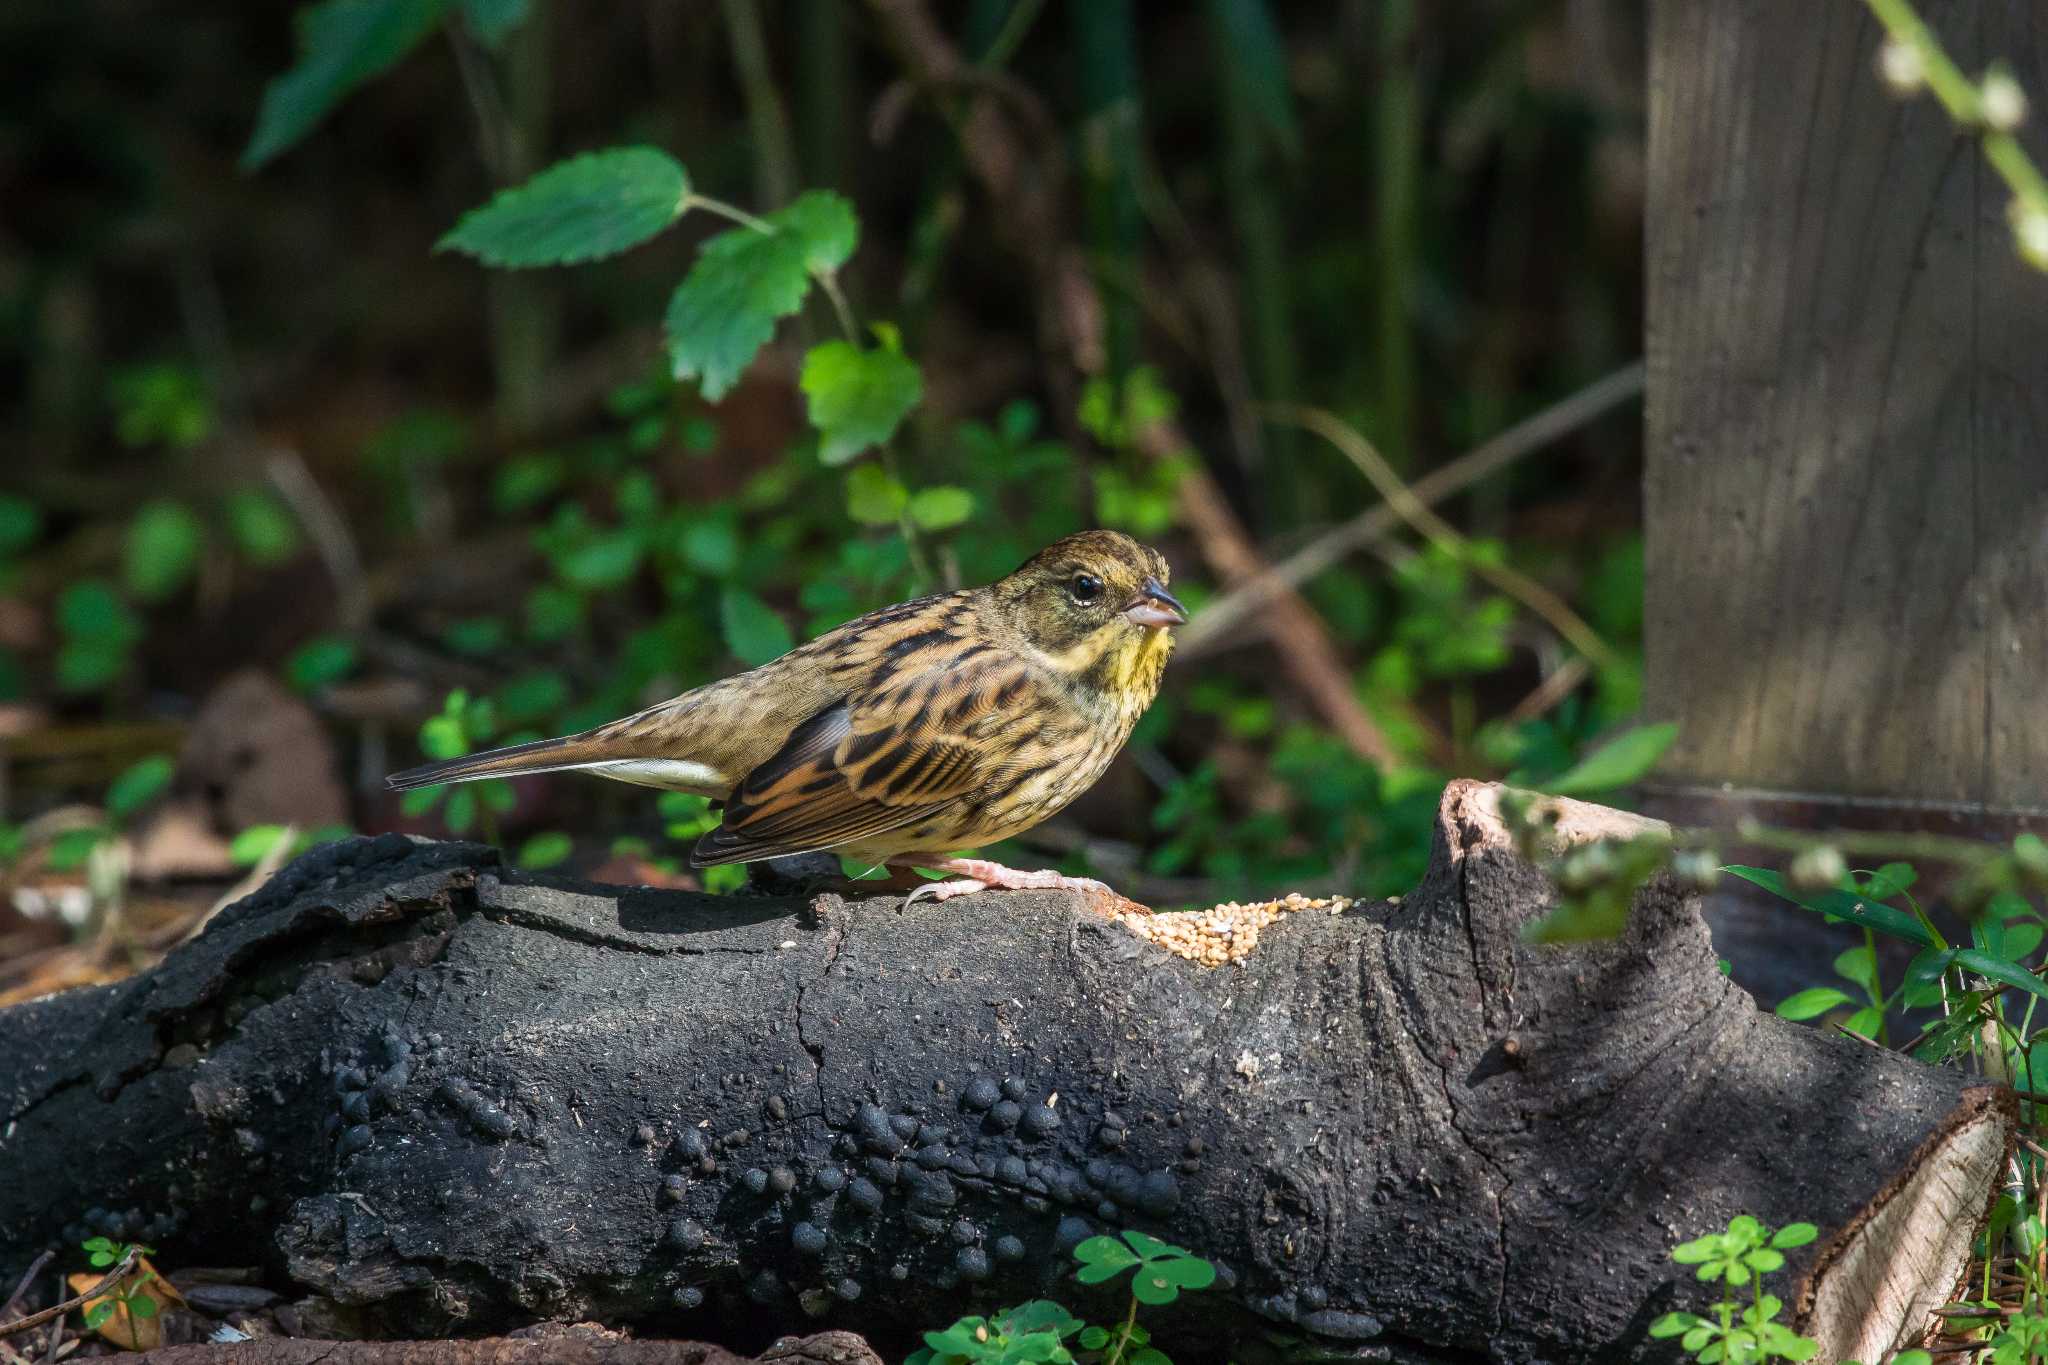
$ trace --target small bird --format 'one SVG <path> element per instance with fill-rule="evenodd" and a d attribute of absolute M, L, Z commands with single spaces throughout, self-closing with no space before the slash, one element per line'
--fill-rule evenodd
<path fill-rule="evenodd" d="M 916 867 L 953 875 L 912 893 L 940 900 L 989 888 L 1108 891 L 1100 882 L 948 855 L 1023 833 L 1065 807 L 1096 782 L 1155 697 L 1185 608 L 1168 592 L 1169 569 L 1161 554 L 1116 531 L 1094 530 L 1062 538 L 992 585 L 917 598 L 855 619 L 761 666 L 575 735 L 487 751 L 400 772 L 387 780 L 396 789 L 576 769 L 631 783 L 698 794 L 723 803 L 721 824 L 697 841 L 690 862 L 700 868 L 827 850 L 873 866 Z"/>

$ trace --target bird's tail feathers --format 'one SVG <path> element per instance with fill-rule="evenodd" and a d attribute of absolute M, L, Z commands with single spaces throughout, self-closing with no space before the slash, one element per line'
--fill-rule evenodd
<path fill-rule="evenodd" d="M 386 777 L 388 786 L 399 791 L 421 787 L 589 767 L 605 761 L 607 756 L 587 736 L 568 736 L 503 747 L 415 767 Z"/>

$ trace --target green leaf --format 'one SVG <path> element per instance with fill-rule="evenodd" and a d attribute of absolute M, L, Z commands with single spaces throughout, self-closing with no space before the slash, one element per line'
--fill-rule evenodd
<path fill-rule="evenodd" d="M 2011 986 L 2048 1001 L 2048 984 L 2020 964 L 1973 949 L 1956 949 L 1953 961 L 1956 966 L 2005 985 Z"/>
<path fill-rule="evenodd" d="M 972 516 L 975 506 L 974 496 L 965 489 L 952 486 L 935 486 L 921 489 L 911 496 L 908 506 L 909 517 L 919 527 L 928 531 L 940 531 L 962 524 Z"/>
<path fill-rule="evenodd" d="M 1122 1235 L 1123 1240 L 1142 1258 L 1149 1261 L 1161 1257 L 1187 1254 L 1184 1250 L 1138 1230 L 1125 1230 Z"/>
<path fill-rule="evenodd" d="M 1814 893 L 1796 892 L 1788 888 L 1782 876 L 1774 870 L 1729 864 L 1723 871 L 1747 880 L 1803 909 L 1868 926 L 1876 931 L 1926 947 L 1938 946 L 1923 925 L 1911 913 L 1839 890 Z"/>
<path fill-rule="evenodd" d="M 85 1324 L 90 1329 L 96 1329 L 103 1325 L 113 1314 L 115 1305 L 111 1299 L 104 1299 L 86 1308 L 84 1315 Z"/>
<path fill-rule="evenodd" d="M 999 1313 L 995 1320 L 1006 1334 L 1013 1336 L 1042 1332 L 1051 1332 L 1061 1339 L 1082 1329 L 1083 1323 L 1060 1304 L 1049 1300 L 1033 1300 Z"/>
<path fill-rule="evenodd" d="M 1871 998 L 1879 997 L 1882 993 L 1879 987 L 1874 951 L 1870 945 L 1864 944 L 1845 950 L 1835 958 L 1833 965 L 1837 974 L 1864 989 Z"/>
<path fill-rule="evenodd" d="M 182 503 L 166 499 L 148 503 L 138 512 L 127 533 L 123 562 L 125 583 L 135 594 L 147 600 L 159 600 L 173 594 L 187 582 L 196 568 L 205 533 L 197 517 Z"/>
<path fill-rule="evenodd" d="M 396 64 L 438 24 L 447 0 L 326 0 L 298 11 L 299 63 L 267 85 L 255 132 L 240 161 L 245 172 L 255 170 L 303 137 L 354 88 Z"/>
<path fill-rule="evenodd" d="M 729 584 L 720 592 L 720 618 L 725 640 L 734 655 L 749 666 L 763 664 L 787 652 L 795 646 L 787 624 L 761 599 L 749 591 Z"/>
<path fill-rule="evenodd" d="M 469 752 L 469 745 L 461 722 L 451 715 L 441 714 L 429 718 L 422 724 L 419 735 L 422 752 L 430 759 L 439 761 L 459 757 Z"/>
<path fill-rule="evenodd" d="M 521 847 L 516 858 L 518 867 L 529 870 L 540 870 L 560 864 L 573 853 L 573 840 L 569 834 L 559 831 L 546 831 L 530 837 Z"/>
<path fill-rule="evenodd" d="M 1106 1345 L 1110 1338 L 1109 1332 L 1104 1327 L 1091 1325 L 1084 1329 L 1079 1338 L 1079 1343 L 1082 1348 L 1088 1350 L 1096 1350 Z"/>
<path fill-rule="evenodd" d="M 1106 1267 L 1109 1275 L 1140 1263 L 1140 1257 L 1119 1239 L 1104 1235 L 1099 1235 L 1084 1240 L 1075 1247 L 1072 1254 L 1085 1267 Z M 1108 1278 L 1106 1274 L 1096 1279 Z M 1096 1282 L 1084 1278 L 1084 1282 Z"/>
<path fill-rule="evenodd" d="M 626 147 L 582 154 L 548 167 L 522 185 L 501 191 L 487 204 L 470 211 L 436 245 L 435 250 L 456 250 L 476 257 L 488 266 L 511 268 L 574 264 L 610 257 L 653 238 L 673 223 L 684 209 L 691 188 L 685 168 L 665 153 L 650 147 Z"/>
<path fill-rule="evenodd" d="M 1587 755 L 1565 773 L 1544 786 L 1545 791 L 1558 795 L 1580 795 L 1610 791 L 1631 784 L 1647 774 L 1677 737 L 1676 723 L 1665 722 L 1631 729 Z"/>
<path fill-rule="evenodd" d="M 768 215 L 766 221 L 798 242 L 806 270 L 817 273 L 831 273 L 846 263 L 857 246 L 859 229 L 856 213 L 848 200 L 829 191 L 813 190 L 801 195 L 784 209 Z"/>
<path fill-rule="evenodd" d="M 245 488 L 230 493 L 225 504 L 230 536 L 243 557 L 259 567 L 270 567 L 288 560 L 297 552 L 299 545 L 298 525 L 279 498 L 265 490 Z"/>
<path fill-rule="evenodd" d="M 729 391 L 773 333 L 777 320 L 797 312 L 809 290 L 812 273 L 836 269 L 851 254 L 858 232 L 850 205 L 834 194 L 813 190 L 765 220 L 772 233 L 738 226 L 705 241 L 696 262 L 671 299 L 665 321 L 672 373 L 677 380 L 698 379 L 705 399 L 715 401 Z"/>
<path fill-rule="evenodd" d="M 1141 1303 L 1152 1305 L 1161 1305 L 1173 1302 L 1179 1297 L 1180 1289 L 1173 1281 L 1158 1271 L 1157 1267 L 1148 1264 L 1140 1267 L 1133 1276 L 1131 1284 L 1131 1295 Z"/>
<path fill-rule="evenodd" d="M 40 509 L 27 499 L 9 494 L 0 494 L 0 560 L 9 557 L 27 548 L 35 542 L 41 531 L 42 517 Z"/>
<path fill-rule="evenodd" d="M 807 401 L 807 417 L 821 435 L 819 459 L 827 465 L 842 465 L 869 448 L 887 441 L 922 397 L 922 380 L 916 365 L 898 350 L 886 346 L 864 349 L 840 339 L 815 346 L 806 354 L 799 383 Z"/>
<path fill-rule="evenodd" d="M 458 834 L 466 833 L 475 823 L 477 811 L 477 793 L 475 788 L 470 786 L 460 786 L 449 796 L 443 815 L 444 820 L 449 829 Z"/>
<path fill-rule="evenodd" d="M 357 647 L 351 640 L 337 636 L 326 636 L 311 641 L 292 654 L 285 666 L 286 675 L 293 685 L 301 691 L 311 692 L 341 680 L 355 668 L 359 658 Z"/>
<path fill-rule="evenodd" d="M 1779 1249 L 1790 1249 L 1809 1244 L 1817 1239 L 1818 1227 L 1810 1223 L 1796 1222 L 1787 1225 L 1780 1229 L 1771 1237 L 1769 1246 Z"/>
<path fill-rule="evenodd" d="M 1889 900 L 1910 888 L 1917 879 L 1917 874 L 1912 865 L 1902 862 L 1891 862 L 1881 866 L 1873 872 L 1863 884 L 1862 895 L 1879 900 Z"/>
<path fill-rule="evenodd" d="M 124 1296 L 124 1300 L 130 1312 L 137 1318 L 146 1320 L 155 1317 L 158 1312 L 158 1306 L 154 1298 L 144 1292 Z"/>
<path fill-rule="evenodd" d="M 436 784 L 407 791 L 401 797 L 400 808 L 403 815 L 409 818 L 416 818 L 433 809 L 447 792 L 450 784 Z"/>
<path fill-rule="evenodd" d="M 495 48 L 527 19 L 531 6 L 531 0 L 461 0 L 463 14 L 471 29 L 484 44 Z"/>
<path fill-rule="evenodd" d="M 1680 1335 L 1696 1327 L 1703 1325 L 1703 1320 L 1696 1315 L 1686 1312 L 1668 1312 L 1653 1321 L 1648 1330 L 1652 1338 L 1666 1338 Z"/>
<path fill-rule="evenodd" d="M 619 530 L 597 536 L 562 555 L 556 563 L 557 571 L 565 582 L 584 591 L 605 591 L 623 586 L 637 572 L 643 553 L 642 537 L 630 530 Z"/>
<path fill-rule="evenodd" d="M 140 760 L 118 775 L 110 785 L 105 800 L 105 806 L 110 819 L 124 821 L 162 794 L 169 786 L 175 770 L 174 760 L 168 755 L 156 754 Z"/>
<path fill-rule="evenodd" d="M 286 835 L 286 826 L 274 824 L 260 824 L 243 829 L 233 840 L 230 847 L 231 857 L 237 865 L 248 866 L 258 863 L 273 852 Z"/>
<path fill-rule="evenodd" d="M 103 826 L 82 829 L 68 830 L 54 837 L 48 846 L 48 863 L 53 870 L 61 872 L 72 871 L 83 865 L 94 849 L 111 835 Z"/>
<path fill-rule="evenodd" d="M 1216 1271 L 1214 1265 L 1206 1259 L 1192 1256 L 1175 1256 L 1152 1262 L 1147 1266 L 1148 1272 L 1158 1274 L 1185 1290 L 1201 1290 L 1215 1283 Z"/>
<path fill-rule="evenodd" d="M 908 503 L 909 495 L 903 485 L 878 464 L 868 463 L 859 466 L 849 472 L 846 482 L 847 514 L 856 522 L 867 525 L 894 526 Z"/>
<path fill-rule="evenodd" d="M 1883 1010 L 1876 1006 L 1864 1006 L 1840 1023 L 1844 1030 L 1873 1040 L 1877 1039 L 1882 1028 Z"/>
<path fill-rule="evenodd" d="M 1800 991 L 1780 1002 L 1773 1011 L 1777 1016 L 1788 1020 L 1801 1021 L 1815 1018 L 1833 1009 L 1853 1003 L 1850 996 L 1838 989 L 1830 987 L 1817 987 Z"/>
<path fill-rule="evenodd" d="M 109 685 L 121 675 L 128 663 L 128 643 L 105 640 L 68 641 L 59 651 L 56 668 L 56 679 L 60 689 L 69 692 L 90 692 Z"/>

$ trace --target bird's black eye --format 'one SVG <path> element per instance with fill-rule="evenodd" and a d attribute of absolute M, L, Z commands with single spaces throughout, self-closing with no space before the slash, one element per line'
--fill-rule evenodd
<path fill-rule="evenodd" d="M 1104 590 L 1103 582 L 1095 575 L 1083 572 L 1075 575 L 1070 581 L 1068 589 L 1074 601 L 1083 606 L 1092 605 L 1100 598 Z"/>

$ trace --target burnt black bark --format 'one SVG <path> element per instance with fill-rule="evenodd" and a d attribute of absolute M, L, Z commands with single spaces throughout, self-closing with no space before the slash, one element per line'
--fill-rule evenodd
<path fill-rule="evenodd" d="M 1302 912 L 1272 926 L 1245 965 L 1209 971 L 1167 954 L 1059 893 L 988 894 L 904 911 L 896 900 L 724 898 L 572 883 L 505 870 L 493 849 L 382 836 L 309 853 L 148 974 L 0 1012 L 0 1272 L 57 1243 L 100 1233 L 151 1241 L 164 1265 L 253 1261 L 396 1335 L 475 1334 L 537 1319 L 587 1318 L 755 1349 L 782 1332 L 850 1327 L 890 1354 L 958 1314 L 1042 1295 L 1106 1315 L 1122 1296 L 1074 1283 L 1068 1249 L 1093 1233 L 1140 1227 L 1215 1259 L 1221 1281 L 1170 1310 L 1176 1359 L 1253 1358 L 1316 1345 L 1394 1360 L 1637 1358 L 1650 1319 L 1699 1295 L 1667 1250 L 1739 1212 L 1820 1223 L 1824 1237 L 1788 1270 L 1806 1301 L 1865 1221 L 1947 1135 L 1992 1113 L 2010 1130 L 2010 1101 L 1964 1078 L 1764 1015 L 1721 974 L 1694 905 L 1662 881 L 1646 889 L 1620 942 L 1533 950 L 1517 932 L 1550 902 L 1548 883 L 1506 846 L 1474 783 L 1447 792 L 1431 873 L 1406 900 L 1338 916 Z"/>

